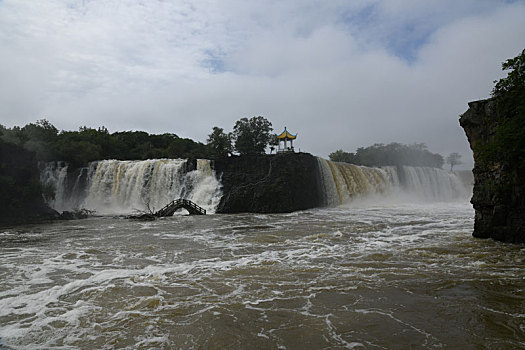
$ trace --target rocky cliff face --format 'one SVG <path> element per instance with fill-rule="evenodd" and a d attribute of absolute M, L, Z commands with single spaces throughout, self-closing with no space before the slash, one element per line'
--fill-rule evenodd
<path fill-rule="evenodd" d="M 255 212 L 262 213 L 272 213 L 289 212 L 322 206 L 321 192 L 317 159 L 312 155 L 304 153 L 284 153 L 275 155 L 236 156 L 222 159 L 218 159 L 213 162 L 213 167 L 223 186 L 223 196 L 216 212 L 221 213 Z"/>
<path fill-rule="evenodd" d="M 524 178 L 517 166 L 503 162 L 486 159 L 481 154 L 485 149 L 493 144 L 496 130 L 498 124 L 496 116 L 496 103 L 494 99 L 469 102 L 469 108 L 460 118 L 460 124 L 464 129 L 473 152 L 475 165 L 473 170 L 475 183 L 471 202 L 475 210 L 475 222 L 473 236 L 481 238 L 491 238 L 502 241 L 516 243 L 525 243 L 525 191 Z"/>
<path fill-rule="evenodd" d="M 58 213 L 47 206 L 44 202 L 42 195 L 42 188 L 39 181 L 39 174 L 34 153 L 28 151 L 16 145 L 4 142 L 0 140 L 0 224 L 23 223 L 58 218 Z"/>

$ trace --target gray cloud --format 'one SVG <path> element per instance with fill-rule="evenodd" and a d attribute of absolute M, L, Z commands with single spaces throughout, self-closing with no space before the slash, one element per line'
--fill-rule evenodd
<path fill-rule="evenodd" d="M 500 63 L 523 50 L 525 7 L 524 2 L 486 1 L 382 1 L 376 0 L 348 1 L 269 1 L 255 3 L 232 0 L 217 2 L 92 0 L 30 1 L 2 0 L 0 4 L 0 123 L 8 126 L 21 125 L 45 117 L 60 129 L 74 129 L 83 125 L 95 127 L 104 125 L 112 131 L 138 129 L 150 132 L 172 132 L 202 141 L 215 125 L 230 129 L 239 117 L 263 115 L 272 121 L 277 132 L 286 125 L 292 132 L 299 132 L 297 147 L 324 157 L 340 147 L 348 151 L 377 142 L 424 142 L 434 151 L 442 153 L 461 152 L 466 160 L 471 157 L 465 137 L 458 124 L 458 115 L 466 110 L 468 101 L 488 97 L 494 80 L 502 76 Z"/>

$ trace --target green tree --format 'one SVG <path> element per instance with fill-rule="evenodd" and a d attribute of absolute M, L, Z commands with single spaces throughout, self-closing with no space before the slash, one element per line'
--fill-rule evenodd
<path fill-rule="evenodd" d="M 449 154 L 446 159 L 446 163 L 450 165 L 450 169 L 451 173 L 453 171 L 453 167 L 456 165 L 462 164 L 461 159 L 460 161 L 461 155 L 459 154 L 454 152 Z"/>
<path fill-rule="evenodd" d="M 341 149 L 338 150 L 329 154 L 329 158 L 331 161 L 338 162 L 344 162 L 348 163 L 357 164 L 358 163 L 354 153 L 352 153 L 346 152 Z"/>
<path fill-rule="evenodd" d="M 148 133 L 141 131 L 127 131 L 123 132 L 117 132 L 111 135 L 115 140 L 115 146 L 114 153 L 111 158 L 126 160 L 137 160 L 144 159 L 143 157 L 148 155 L 150 149 L 152 148 L 150 142 L 150 136 Z"/>
<path fill-rule="evenodd" d="M 212 133 L 208 135 L 207 145 L 211 151 L 211 155 L 218 157 L 225 157 L 229 155 L 232 151 L 232 145 L 231 134 L 226 134 L 222 128 L 217 127 L 213 127 Z"/>
<path fill-rule="evenodd" d="M 500 81 L 495 81 L 495 85 L 491 94 L 496 97 L 501 97 L 513 92 L 522 91 L 525 89 L 525 48 L 519 55 L 502 63 L 502 70 L 511 70 L 506 77 L 499 80 Z"/>
<path fill-rule="evenodd" d="M 83 166 L 92 161 L 103 159 L 101 152 L 102 151 L 101 146 L 90 141 L 78 132 L 69 131 L 71 132 L 61 132 L 58 138 L 57 144 L 57 148 L 59 151 L 58 160 L 63 160 L 71 164 L 76 167 Z"/>
<path fill-rule="evenodd" d="M 42 119 L 34 123 L 27 124 L 17 132 L 20 146 L 21 145 L 27 150 L 34 152 L 38 160 L 51 160 L 54 156 L 55 151 L 54 147 L 57 139 L 58 131 L 47 119 Z"/>
<path fill-rule="evenodd" d="M 241 154 L 261 154 L 265 153 L 266 146 L 269 144 L 271 138 L 270 134 L 272 130 L 272 124 L 265 118 L 261 116 L 253 117 L 249 119 L 243 118 L 237 121 L 234 127 L 233 133 L 233 137 L 235 141 L 235 150 Z"/>
<path fill-rule="evenodd" d="M 482 145 L 483 149 L 479 150 L 481 159 L 517 165 L 520 169 L 525 169 L 525 49 L 515 58 L 509 59 L 502 64 L 502 70 L 511 70 L 506 77 L 497 81 L 493 90 L 492 94 L 496 101 L 496 112 L 498 125 L 495 130 L 493 143 L 489 145 Z"/>

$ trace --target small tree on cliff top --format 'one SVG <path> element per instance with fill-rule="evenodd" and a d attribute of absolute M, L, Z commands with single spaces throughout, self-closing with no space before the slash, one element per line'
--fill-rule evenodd
<path fill-rule="evenodd" d="M 233 137 L 235 141 L 235 150 L 241 154 L 260 154 L 265 153 L 266 147 L 270 141 L 271 137 L 272 125 L 267 119 L 261 116 L 253 117 L 249 119 L 243 118 L 237 121 L 234 127 L 233 133 Z"/>

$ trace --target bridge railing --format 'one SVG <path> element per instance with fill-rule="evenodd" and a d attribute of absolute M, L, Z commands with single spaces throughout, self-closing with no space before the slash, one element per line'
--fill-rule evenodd
<path fill-rule="evenodd" d="M 165 206 L 154 214 L 156 216 L 165 216 L 172 215 L 174 211 L 180 208 L 184 208 L 190 212 L 191 215 L 195 213 L 199 214 L 204 215 L 206 214 L 206 210 L 188 199 L 180 199 L 174 200 Z"/>

